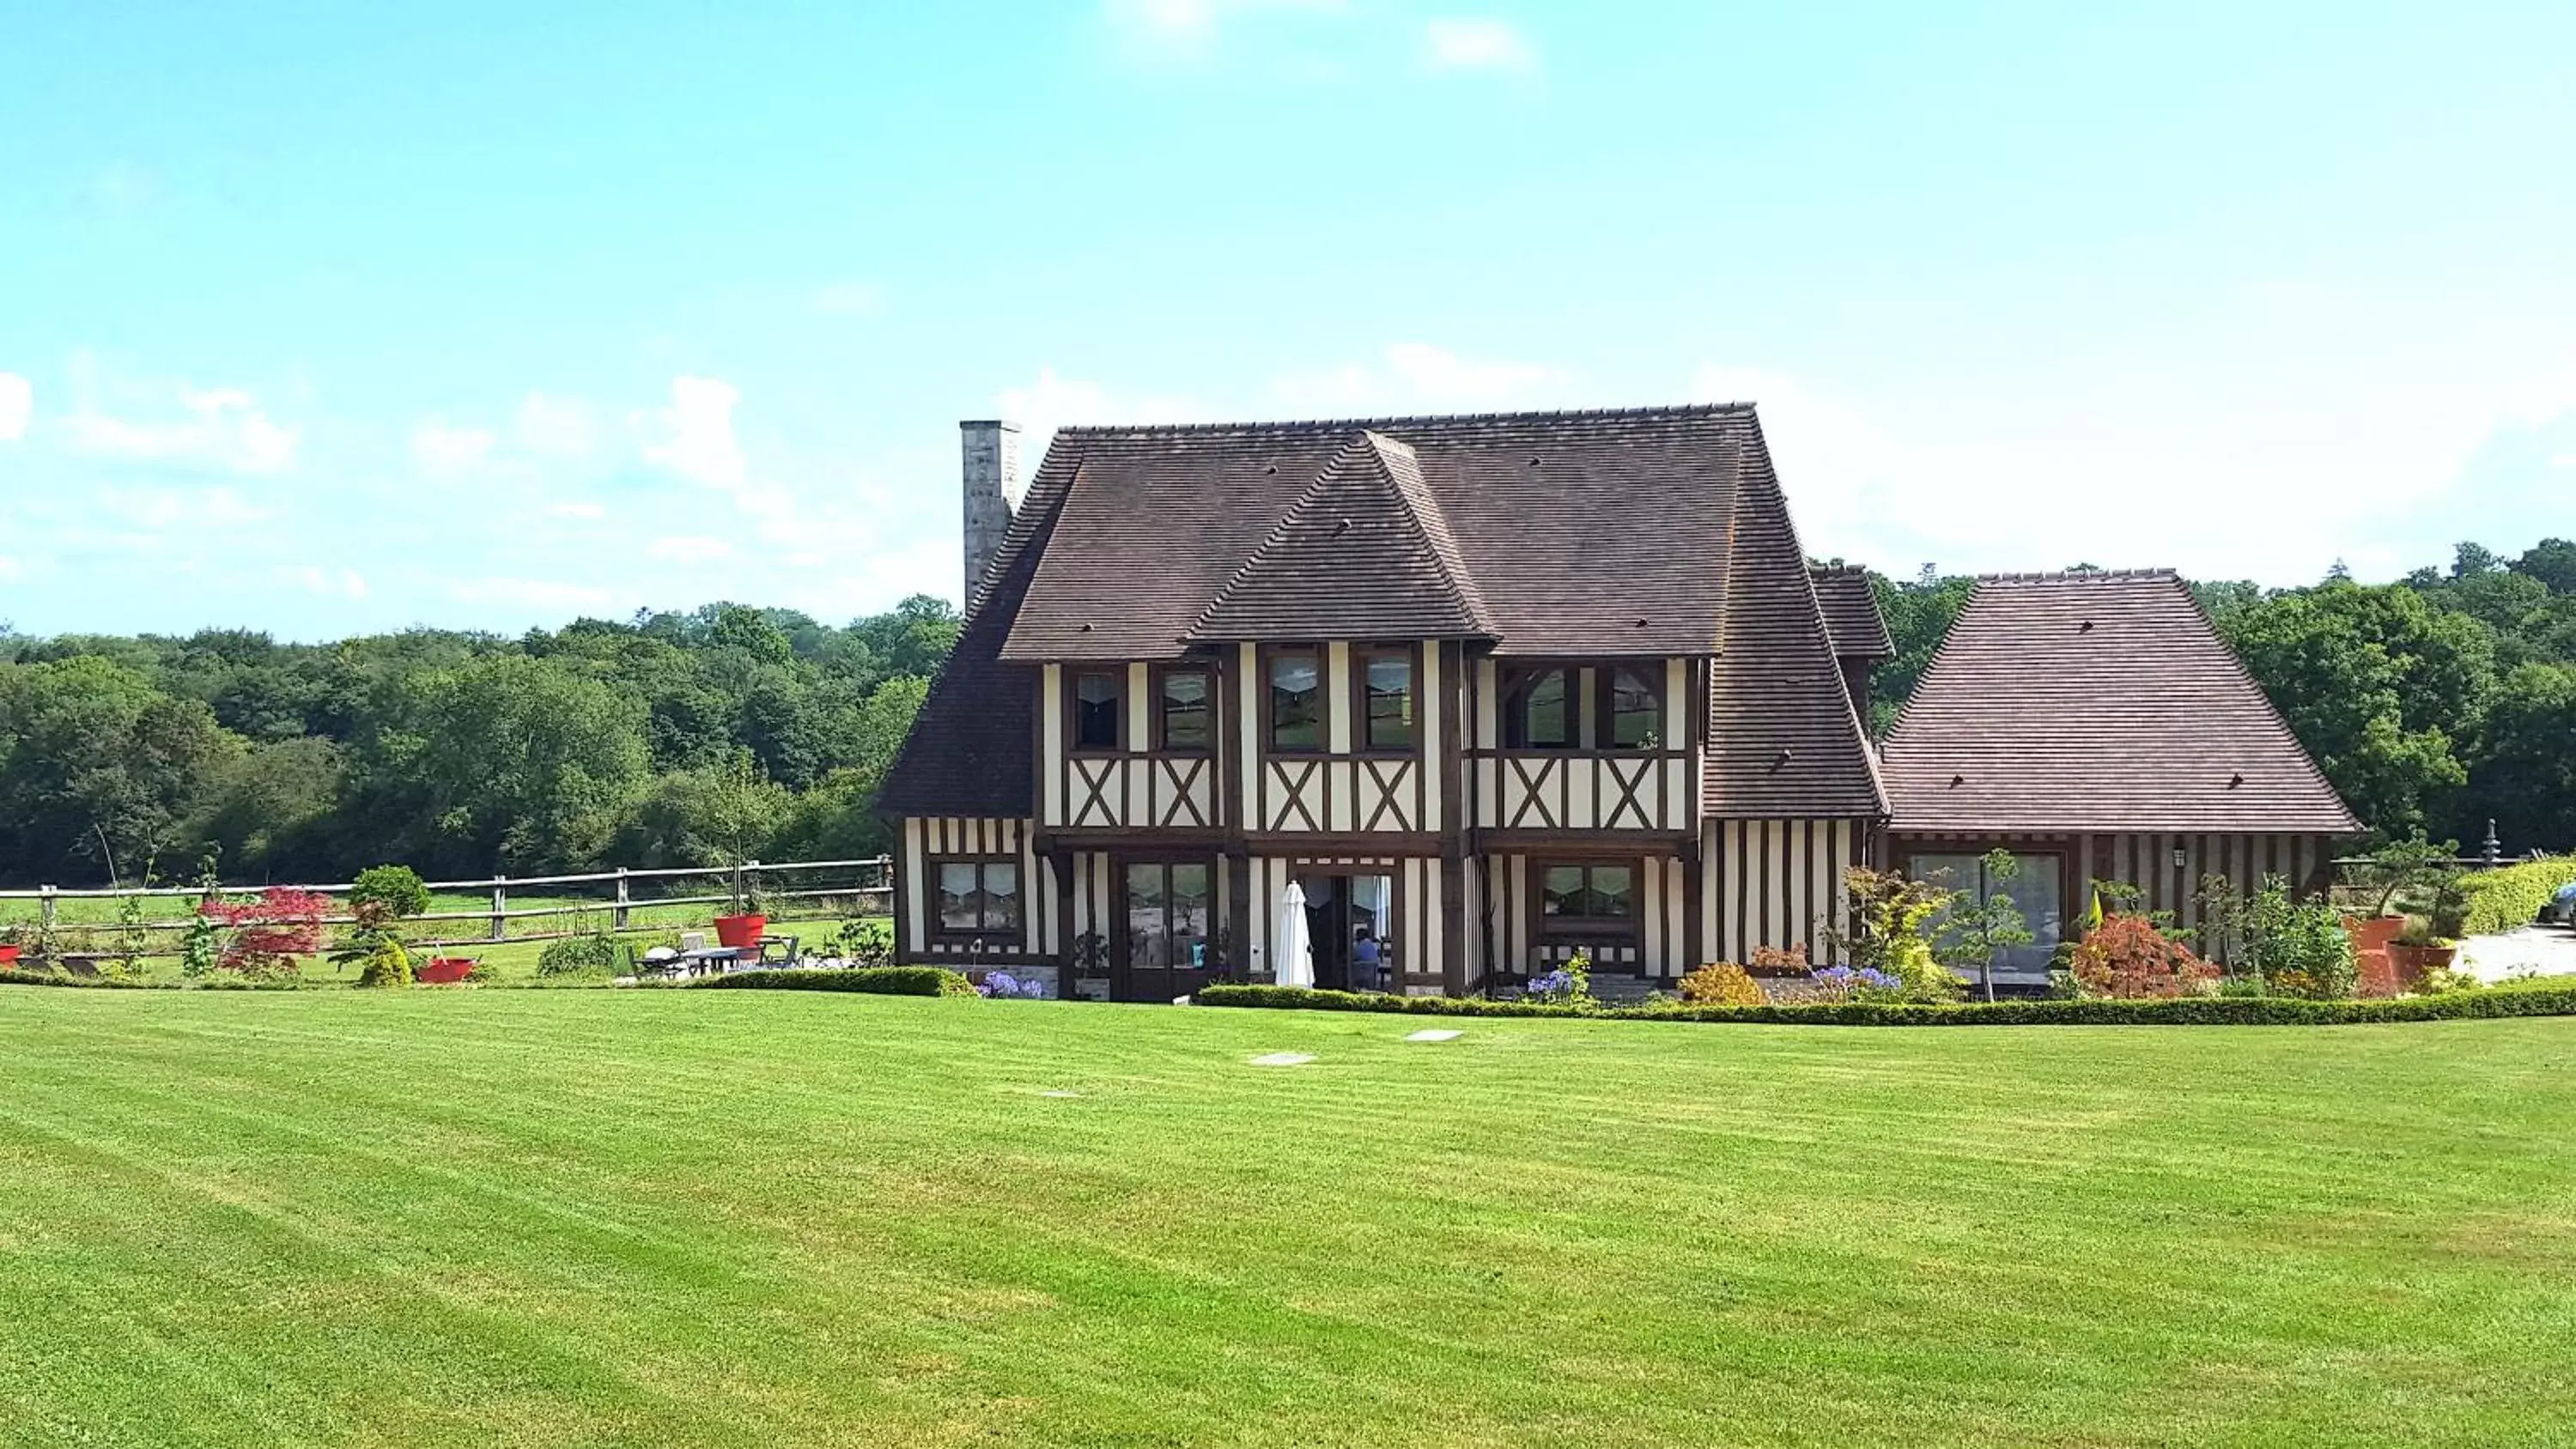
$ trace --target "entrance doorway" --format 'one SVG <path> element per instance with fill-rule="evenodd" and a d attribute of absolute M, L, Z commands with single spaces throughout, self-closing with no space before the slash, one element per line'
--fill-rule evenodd
<path fill-rule="evenodd" d="M 1212 869 L 1204 862 L 1129 862 L 1120 873 L 1121 914 L 1126 926 L 1116 957 L 1112 996 L 1119 1000 L 1165 1002 L 1193 993 L 1208 983 L 1213 974 L 1209 953 L 1212 906 Z"/>
<path fill-rule="evenodd" d="M 1396 943 L 1390 936 L 1393 920 L 1393 876 L 1380 874 L 1299 874 L 1298 884 L 1305 897 L 1308 931 L 1313 950 L 1316 986 L 1328 990 L 1381 991 L 1392 989 L 1398 973 Z"/>

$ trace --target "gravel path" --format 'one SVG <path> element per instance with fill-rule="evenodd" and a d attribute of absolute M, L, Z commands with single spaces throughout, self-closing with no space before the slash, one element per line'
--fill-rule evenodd
<path fill-rule="evenodd" d="M 2475 975 L 2482 982 L 2492 983 L 2513 976 L 2534 974 L 2547 975 L 2576 974 L 2576 930 L 2549 927 L 2525 926 L 2506 933 L 2471 937 L 2463 940 L 2457 968 Z"/>

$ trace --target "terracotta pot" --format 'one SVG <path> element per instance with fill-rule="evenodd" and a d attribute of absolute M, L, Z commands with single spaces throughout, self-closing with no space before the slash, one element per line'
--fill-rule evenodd
<path fill-rule="evenodd" d="M 464 980 L 477 963 L 472 958 L 454 958 L 432 957 L 415 971 L 415 980 L 427 984 L 452 984 Z"/>
<path fill-rule="evenodd" d="M 767 916 L 755 914 L 715 917 L 714 928 L 720 945 L 728 948 L 742 949 L 756 946 L 767 925 Z"/>
<path fill-rule="evenodd" d="M 2448 970 L 2456 960 L 2457 946 L 2413 946 L 2392 943 L 2387 949 L 2398 988 L 2402 991 L 2419 991 L 2430 972 L 2438 970 Z"/>
<path fill-rule="evenodd" d="M 2343 918 L 2343 925 L 2357 953 L 2385 950 L 2405 928 L 2405 918 L 2396 914 L 2366 918 L 2347 916 Z"/>

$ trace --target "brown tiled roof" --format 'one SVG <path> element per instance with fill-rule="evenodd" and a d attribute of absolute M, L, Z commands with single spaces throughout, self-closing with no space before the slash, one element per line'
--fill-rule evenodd
<path fill-rule="evenodd" d="M 999 655 L 1019 599 L 1024 594 L 1046 543 L 1053 500 L 1061 497 L 1079 457 L 1073 450 L 1052 450 L 1030 482 L 1024 502 L 975 595 L 958 642 L 932 686 L 879 792 L 876 809 L 888 815 L 950 815 L 1023 819 L 1034 815 L 1035 764 L 1034 717 L 1038 707 L 1039 671 L 1031 666 L 1004 663 Z"/>
<path fill-rule="evenodd" d="M 1444 520 L 1458 586 L 1479 608 L 1499 656 L 1697 655 L 1715 649 L 1722 614 L 1729 519 L 1745 443 L 1759 434 L 1747 404 L 1621 411 L 1372 419 L 1358 421 L 1065 430 L 1054 447 L 1078 449 L 1081 462 L 1058 503 L 1053 535 L 1003 653 L 1014 660 L 1159 659 L 1184 653 L 1220 593 L 1345 447 L 1369 432 L 1410 447 L 1420 479 L 1421 517 Z M 1229 614 L 1236 628 L 1287 626 L 1247 616 Z"/>
<path fill-rule="evenodd" d="M 1027 813 L 1033 763 L 1030 719 L 1038 661 L 1167 659 L 1212 639 L 1367 636 L 1474 638 L 1502 657 L 1713 656 L 1704 804 L 1713 814 L 1882 816 L 1887 812 L 1863 731 L 1843 692 L 1832 643 L 1750 404 L 1659 409 L 1060 431 L 969 610 L 968 628 L 880 798 L 889 813 Z"/>
<path fill-rule="evenodd" d="M 1812 565 L 1809 570 L 1837 657 L 1879 662 L 1894 656 L 1893 644 L 1870 587 L 1866 571 L 1855 565 Z"/>
<path fill-rule="evenodd" d="M 2126 831 L 2355 833 L 2361 828 L 2177 577 L 2167 570 L 1993 576 L 1980 579 L 1886 741 L 1883 770 L 1894 808 L 1892 828 L 1909 832 Z"/>
<path fill-rule="evenodd" d="M 1494 634 L 1441 511 L 1423 480 L 1412 448 L 1372 431 L 1362 431 L 1345 444 L 1207 608 L 1187 637 L 1200 641 L 1404 638 L 1491 638 Z"/>
<path fill-rule="evenodd" d="M 1723 651 L 1713 660 L 1702 793 L 1704 815 L 1720 817 L 1883 817 L 1888 811 L 1863 726 L 1853 711 L 1799 541 L 1758 431 L 1751 439 L 1733 513 Z"/>

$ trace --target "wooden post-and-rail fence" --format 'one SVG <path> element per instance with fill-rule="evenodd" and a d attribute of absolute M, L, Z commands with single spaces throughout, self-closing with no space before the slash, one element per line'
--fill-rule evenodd
<path fill-rule="evenodd" d="M 424 882 L 432 894 L 489 894 L 489 910 L 431 911 L 409 919 L 422 922 L 482 922 L 489 934 L 425 940 L 415 944 L 439 946 L 549 939 L 579 933 L 571 930 L 510 932 L 511 921 L 607 913 L 612 933 L 668 929 L 667 924 L 634 925 L 636 910 L 731 904 L 734 893 L 637 897 L 634 887 L 641 882 L 713 876 L 730 881 L 737 868 L 732 865 L 638 869 L 518 878 L 497 874 L 489 879 Z M 737 869 L 747 878 L 848 871 L 850 882 L 760 889 L 765 901 L 855 899 L 861 914 L 891 915 L 891 857 L 767 863 L 747 860 Z M 192 899 L 197 891 L 190 886 L 110 889 L 67 889 L 47 883 L 32 890 L 0 890 L 0 912 L 11 902 L 35 900 L 42 929 L 50 933 L 62 927 L 59 903 L 65 900 Z M 613 887 L 607 900 L 512 908 L 509 896 L 514 888 L 524 895 L 545 887 L 593 887 Z M 328 896 L 346 896 L 354 882 L 322 884 L 226 884 L 219 888 L 225 896 L 247 896 L 278 887 Z M 156 932 L 184 931 L 189 919 L 142 921 L 140 929 Z M 75 928 L 104 931 L 128 928 L 124 922 L 82 921 Z M 353 916 L 340 914 L 323 917 L 325 925 L 353 924 Z"/>

